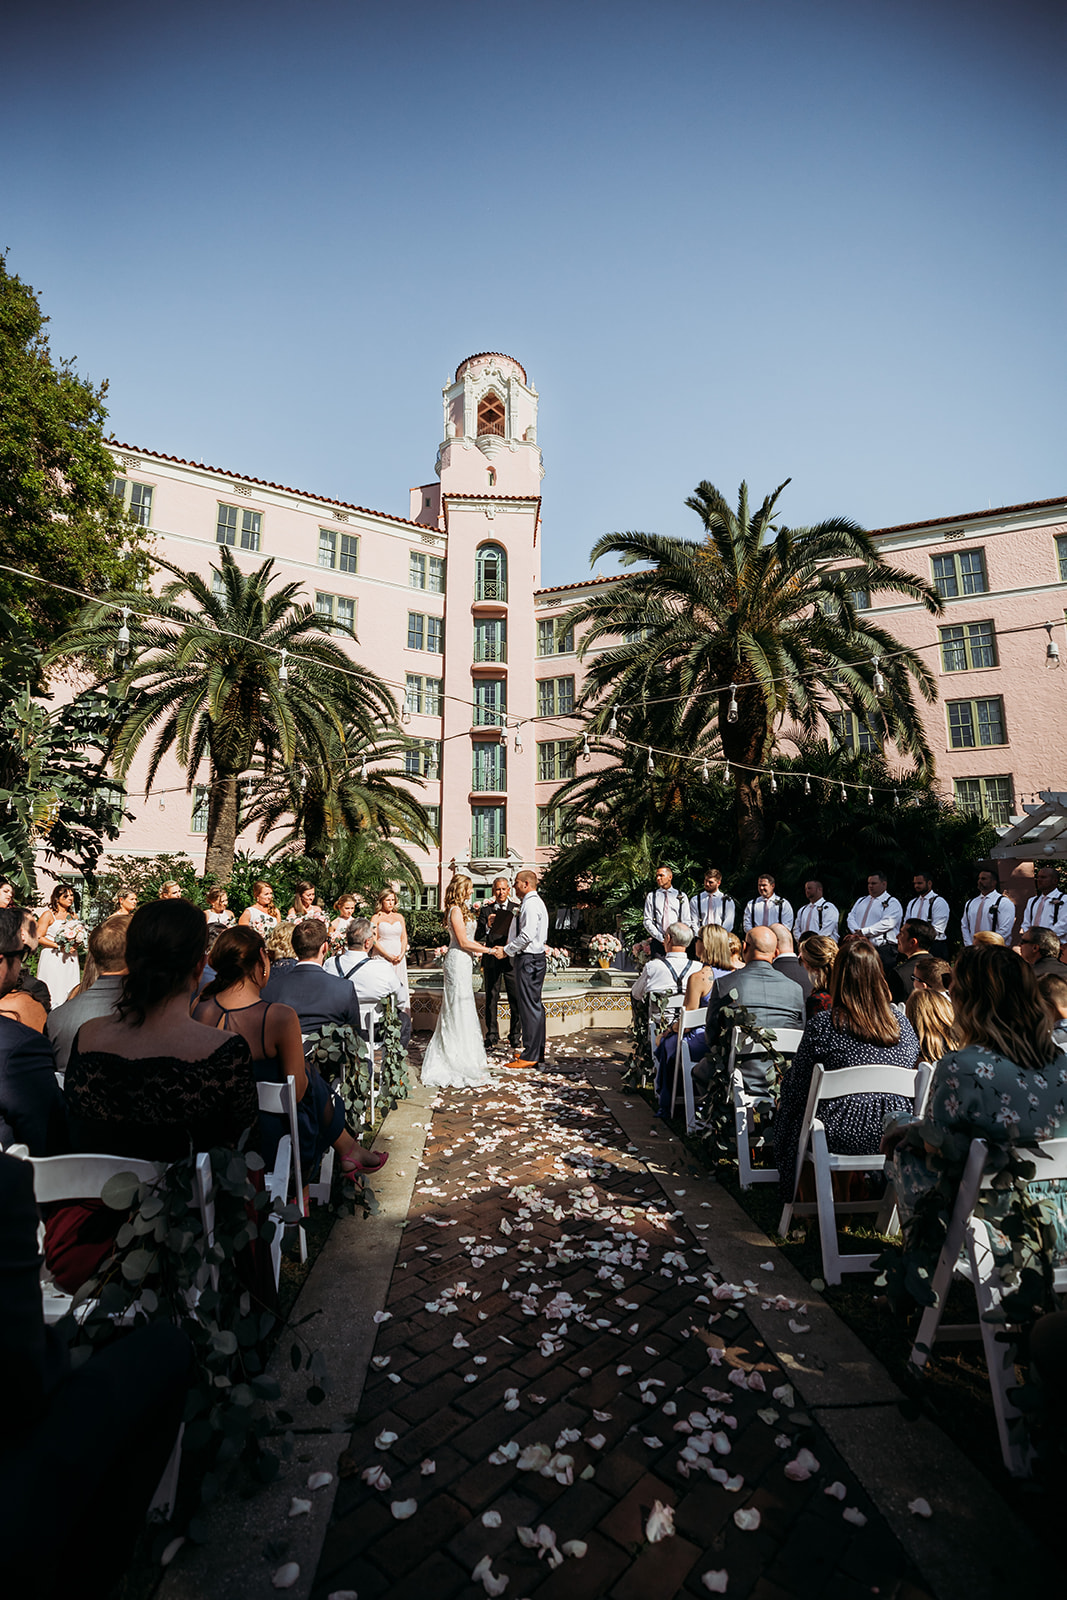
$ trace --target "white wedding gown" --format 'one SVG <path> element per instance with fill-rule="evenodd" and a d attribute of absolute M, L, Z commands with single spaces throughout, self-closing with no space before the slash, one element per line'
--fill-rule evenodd
<path fill-rule="evenodd" d="M 444 983 L 441 1009 L 435 1030 L 424 1056 L 421 1069 L 421 1082 L 432 1087 L 479 1088 L 491 1085 L 495 1081 L 488 1069 L 481 1027 L 473 992 L 473 956 L 459 947 L 454 930 L 443 963 Z M 468 938 L 475 925 L 473 919 L 468 924 Z"/>

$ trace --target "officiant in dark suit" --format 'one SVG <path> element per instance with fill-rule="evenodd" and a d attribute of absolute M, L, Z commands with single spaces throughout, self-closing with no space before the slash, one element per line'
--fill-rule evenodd
<path fill-rule="evenodd" d="M 491 954 L 486 954 L 481 959 L 484 982 L 484 1006 L 485 1044 L 488 1051 L 499 1046 L 498 1008 L 500 987 L 503 982 L 510 1008 L 509 1044 L 517 1056 L 521 1054 L 522 1036 L 521 1021 L 515 975 L 511 958 L 506 956 L 502 960 Z M 512 897 L 508 878 L 501 876 L 494 880 L 491 899 L 482 904 L 476 924 L 475 942 L 500 949 L 508 942 L 513 918 L 518 910 L 518 902 Z"/>

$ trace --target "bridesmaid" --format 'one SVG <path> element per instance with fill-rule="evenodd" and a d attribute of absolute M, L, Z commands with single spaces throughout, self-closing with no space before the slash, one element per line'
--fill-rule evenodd
<path fill-rule="evenodd" d="M 398 909 L 397 896 L 393 890 L 387 888 L 379 894 L 376 911 L 370 920 L 374 939 L 372 953 L 389 961 L 397 967 L 403 994 L 401 1008 L 405 1010 L 411 1009 L 406 958 L 408 947 L 408 937 L 405 919 Z"/>
<path fill-rule="evenodd" d="M 65 1002 L 73 989 L 80 981 L 80 966 L 77 951 L 71 948 L 63 949 L 54 936 L 69 921 L 75 928 L 80 927 L 74 909 L 75 891 L 69 886 L 59 885 L 52 892 L 48 908 L 37 922 L 37 929 L 40 951 L 37 977 L 48 989 L 52 1005 L 58 1006 Z M 50 929 L 54 937 L 49 937 Z"/>
<path fill-rule="evenodd" d="M 116 914 L 132 915 L 137 908 L 138 898 L 136 891 L 131 888 L 125 886 L 120 888 L 115 897 Z"/>
<path fill-rule="evenodd" d="M 252 927 L 265 938 L 280 920 L 280 915 L 275 907 L 272 886 L 264 881 L 257 881 L 252 884 L 253 903 L 242 912 L 238 920 L 239 925 Z"/>
<path fill-rule="evenodd" d="M 224 887 L 214 887 L 207 891 L 208 906 L 207 921 L 209 926 L 216 925 L 225 928 L 232 926 L 235 921 L 234 913 L 228 909 L 228 893 Z"/>
<path fill-rule="evenodd" d="M 291 922 L 297 922 L 308 916 L 316 916 L 325 921 L 326 917 L 322 909 L 315 904 L 316 892 L 315 885 L 303 879 L 296 886 L 292 903 L 287 919 Z"/>
<path fill-rule="evenodd" d="M 330 926 L 330 935 L 332 939 L 344 939 L 355 912 L 356 906 L 356 897 L 350 893 L 344 893 L 335 901 L 333 909 L 337 914 Z"/>

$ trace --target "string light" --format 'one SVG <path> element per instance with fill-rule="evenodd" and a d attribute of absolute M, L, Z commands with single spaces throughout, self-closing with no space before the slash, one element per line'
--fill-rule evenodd
<path fill-rule="evenodd" d="M 360 774 L 359 774 L 361 782 L 366 782 L 368 774 L 366 758 L 365 753 L 361 758 Z"/>
<path fill-rule="evenodd" d="M 307 777 L 306 773 L 302 772 L 300 782 L 300 789 L 302 794 L 306 792 L 307 786 Z"/>
<path fill-rule="evenodd" d="M 710 776 L 708 764 L 706 756 L 703 761 L 701 777 L 704 784 L 708 784 Z"/>
<path fill-rule="evenodd" d="M 281 659 L 278 672 L 278 680 L 280 685 L 287 686 L 289 681 L 288 667 L 287 664 L 288 651 L 284 649 L 281 652 Z"/>
<path fill-rule="evenodd" d="M 117 656 L 124 656 L 130 651 L 130 634 L 128 626 L 128 619 L 131 613 L 129 608 L 122 607 L 122 622 L 116 638 L 115 652 Z"/>
<path fill-rule="evenodd" d="M 516 723 L 514 737 L 514 749 L 516 753 L 523 753 L 523 745 L 521 739 L 521 725 Z"/>
<path fill-rule="evenodd" d="M 731 777 L 730 765 L 728 759 L 724 765 L 723 782 L 729 782 Z"/>
<path fill-rule="evenodd" d="M 731 724 L 736 724 L 738 717 L 738 706 L 736 698 L 736 685 L 731 683 L 729 687 L 730 697 L 727 714 L 727 722 Z"/>
<path fill-rule="evenodd" d="M 894 788 L 893 795 L 893 801 L 894 807 L 899 807 L 900 801 L 899 791 Z"/>
<path fill-rule="evenodd" d="M 500 727 L 500 733 L 498 742 L 501 748 L 506 750 L 507 746 L 507 725 L 506 721 L 502 721 Z"/>
<path fill-rule="evenodd" d="M 591 749 L 589 744 L 587 735 L 583 735 L 581 751 L 581 756 L 582 760 L 588 762 L 591 758 Z"/>
<path fill-rule="evenodd" d="M 406 698 L 402 704 L 401 717 L 402 724 L 410 724 L 411 720 L 411 715 Z"/>
<path fill-rule="evenodd" d="M 646 770 L 649 775 L 654 774 L 656 769 L 653 758 L 651 746 L 648 751 L 646 766 Z"/>
<path fill-rule="evenodd" d="M 867 794 L 867 802 L 869 806 L 874 806 L 874 796 L 871 787 L 868 785 Z"/>
<path fill-rule="evenodd" d="M 885 690 L 885 680 L 880 668 L 880 658 L 875 656 L 872 663 L 873 667 L 873 687 L 876 694 L 879 695 L 883 694 Z"/>
<path fill-rule="evenodd" d="M 847 803 L 847 794 L 843 782 L 840 787 L 840 799 L 842 803 Z"/>
<path fill-rule="evenodd" d="M 1058 668 L 1060 662 L 1059 649 L 1052 636 L 1053 623 L 1049 622 L 1043 625 L 1048 635 L 1048 642 L 1046 646 L 1046 668 Z"/>
<path fill-rule="evenodd" d="M 607 731 L 608 735 L 617 735 L 618 731 L 618 724 L 616 710 L 613 706 L 610 720 L 608 724 Z"/>
<path fill-rule="evenodd" d="M 811 786 L 809 777 L 805 774 L 803 790 L 805 796 L 810 796 L 811 792 Z"/>
<path fill-rule="evenodd" d="M 774 772 L 772 771 L 770 775 L 770 785 L 769 785 L 771 794 L 777 794 L 777 784 Z"/>

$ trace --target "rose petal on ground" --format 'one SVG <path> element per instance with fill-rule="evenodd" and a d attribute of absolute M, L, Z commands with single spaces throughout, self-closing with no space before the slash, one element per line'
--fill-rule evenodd
<path fill-rule="evenodd" d="M 373 1313 L 373 1323 L 380 1324 L 392 1319 L 392 1313 L 387 1311 L 380 1310 Z"/>
<path fill-rule="evenodd" d="M 527 1548 L 537 1548 L 538 1542 L 536 1534 L 533 1529 L 525 1526 L 521 1526 L 516 1529 L 516 1536 L 521 1544 Z"/>
<path fill-rule="evenodd" d="M 839 1500 L 843 1500 L 846 1496 L 847 1492 L 846 1486 L 838 1480 L 826 1487 L 824 1494 Z"/>
<path fill-rule="evenodd" d="M 310 1475 L 307 1481 L 307 1486 L 311 1491 L 316 1491 L 329 1485 L 333 1480 L 333 1473 L 321 1471 Z"/>
<path fill-rule="evenodd" d="M 521 1471 L 536 1471 L 540 1472 L 547 1467 L 553 1456 L 553 1452 L 546 1443 L 535 1443 L 523 1449 L 517 1460 L 517 1468 Z"/>
<path fill-rule="evenodd" d="M 390 1506 L 391 1513 L 396 1520 L 405 1520 L 414 1515 L 417 1510 L 417 1501 L 413 1498 L 402 1501 L 392 1502 Z"/>
<path fill-rule="evenodd" d="M 796 1335 L 801 1335 L 810 1331 L 810 1325 L 799 1324 L 795 1319 L 790 1318 L 788 1324 L 791 1331 Z"/>
<path fill-rule="evenodd" d="M 623 1364 L 617 1366 L 616 1371 L 617 1376 L 622 1377 L 631 1374 L 633 1369 L 630 1366 Z"/>
<path fill-rule="evenodd" d="M 171 1540 L 164 1549 L 160 1558 L 160 1565 L 164 1567 L 168 1566 L 173 1560 L 182 1546 L 185 1542 L 185 1536 L 180 1536 Z"/>
<path fill-rule="evenodd" d="M 645 1530 L 646 1539 L 651 1543 L 659 1542 L 665 1538 L 673 1536 L 675 1532 L 673 1518 L 673 1508 L 664 1504 L 660 1501 L 656 1500 L 646 1521 Z"/>
<path fill-rule="evenodd" d="M 594 1419 L 600 1422 L 603 1422 L 612 1419 L 612 1414 L 606 1411 L 594 1410 L 593 1415 Z"/>
<path fill-rule="evenodd" d="M 703 1574 L 701 1578 L 702 1584 L 709 1592 L 723 1594 L 727 1592 L 728 1574 L 725 1570 L 712 1570 Z"/>
<path fill-rule="evenodd" d="M 747 1381 L 747 1386 L 750 1391 L 759 1392 L 766 1392 L 766 1385 L 761 1373 L 754 1370 L 748 1374 Z"/>
<path fill-rule="evenodd" d="M 472 1580 L 481 1582 L 486 1594 L 490 1596 L 499 1596 L 503 1594 L 509 1583 L 508 1575 L 493 1575 L 491 1568 L 491 1558 L 486 1554 L 472 1571 Z"/>
<path fill-rule="evenodd" d="M 381 1464 L 375 1464 L 365 1469 L 361 1474 L 361 1478 L 368 1486 L 383 1492 L 391 1488 L 391 1479 Z"/>
<path fill-rule="evenodd" d="M 774 1263 L 771 1261 L 767 1261 L 759 1264 L 760 1270 L 768 1272 L 774 1272 Z"/>
<path fill-rule="evenodd" d="M 311 1501 L 307 1499 L 303 1499 L 295 1497 L 291 1500 L 288 1515 L 291 1518 L 302 1515 L 309 1514 L 311 1509 Z"/>
<path fill-rule="evenodd" d="M 932 1517 L 932 1509 L 929 1503 L 925 1499 L 920 1497 L 908 1503 L 908 1510 L 914 1515 L 924 1518 L 928 1518 Z"/>
<path fill-rule="evenodd" d="M 489 1510 L 483 1513 L 481 1520 L 483 1525 L 488 1528 L 497 1528 L 501 1526 L 502 1522 L 502 1517 L 500 1511 Z"/>
<path fill-rule="evenodd" d="M 855 1507 L 846 1507 L 843 1513 L 843 1519 L 858 1527 L 862 1527 L 866 1525 L 868 1519 L 865 1514 Z"/>
<path fill-rule="evenodd" d="M 583 1559 L 587 1553 L 588 1547 L 584 1541 L 577 1539 L 567 1540 L 560 1548 L 564 1555 L 576 1559 Z"/>
<path fill-rule="evenodd" d="M 723 1478 L 722 1486 L 727 1492 L 734 1493 L 739 1492 L 744 1485 L 744 1478 L 740 1475 Z"/>
<path fill-rule="evenodd" d="M 781 1384 L 772 1391 L 772 1397 L 782 1403 L 788 1408 L 792 1409 L 795 1405 L 795 1397 L 793 1389 L 790 1384 Z"/>
<path fill-rule="evenodd" d="M 606 1437 L 601 1432 L 590 1437 L 585 1441 L 591 1448 L 599 1451 L 603 1449 L 606 1443 Z"/>
<path fill-rule="evenodd" d="M 293 1587 L 300 1577 L 300 1566 L 294 1562 L 289 1562 L 284 1564 L 275 1571 L 272 1577 L 272 1585 L 278 1589 L 287 1589 Z"/>
<path fill-rule="evenodd" d="M 383 1430 L 375 1437 L 375 1448 L 382 1450 L 387 1449 L 397 1440 L 398 1436 L 396 1433 L 387 1430 Z"/>
<path fill-rule="evenodd" d="M 761 1513 L 756 1507 L 742 1507 L 733 1513 L 733 1520 L 736 1526 L 742 1531 L 754 1531 L 759 1528 L 761 1520 Z"/>
<path fill-rule="evenodd" d="M 426 1458 L 420 1464 L 420 1474 L 423 1476 L 433 1475 L 436 1471 L 436 1461 L 431 1458 Z"/>

